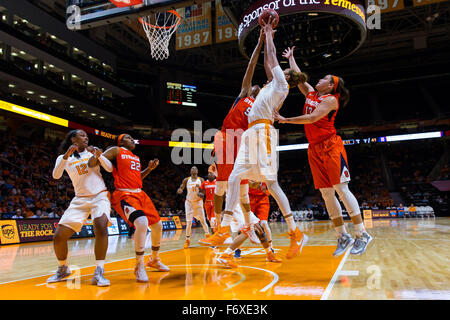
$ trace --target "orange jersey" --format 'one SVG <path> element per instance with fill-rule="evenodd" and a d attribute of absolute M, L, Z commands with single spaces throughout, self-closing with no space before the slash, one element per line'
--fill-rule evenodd
<path fill-rule="evenodd" d="M 123 189 L 142 189 L 141 167 L 140 158 L 136 156 L 130 151 L 122 147 L 121 147 L 118 155 L 116 158 L 116 165 L 113 170 L 114 184 L 116 188 Z"/>
<path fill-rule="evenodd" d="M 244 130 L 244 131 L 248 129 L 248 115 L 254 103 L 255 99 L 251 97 L 241 98 L 238 97 L 235 101 L 228 114 L 224 120 L 222 127 L 222 131 L 229 129 L 240 129 Z"/>
<path fill-rule="evenodd" d="M 249 192 L 248 192 L 251 204 L 254 203 L 269 203 L 269 196 L 270 194 L 265 183 L 263 183 L 257 188 L 255 188 L 249 187 Z M 263 190 L 262 188 L 264 185 L 265 189 Z"/>
<path fill-rule="evenodd" d="M 212 181 L 206 180 L 201 184 L 201 189 L 205 191 L 205 201 L 214 201 L 214 195 L 216 183 L 216 180 Z"/>
<path fill-rule="evenodd" d="M 335 119 L 338 109 L 321 118 L 321 119 L 316 122 L 311 124 L 304 124 L 307 139 L 310 144 L 316 144 L 329 138 L 336 135 L 336 130 L 334 126 Z M 326 95 L 319 96 L 317 91 L 314 91 L 307 94 L 305 103 L 304 107 L 303 114 L 311 114 L 326 97 L 333 96 L 337 98 L 338 104 L 339 109 L 339 103 L 338 96 L 330 94 Z"/>

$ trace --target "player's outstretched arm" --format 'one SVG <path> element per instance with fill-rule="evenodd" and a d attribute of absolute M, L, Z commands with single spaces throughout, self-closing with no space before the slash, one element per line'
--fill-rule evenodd
<path fill-rule="evenodd" d="M 250 96 L 250 95 L 252 91 L 252 80 L 254 73 L 258 60 L 264 40 L 263 41 L 264 34 L 261 28 L 260 36 L 257 45 L 254 50 L 249 62 L 246 72 L 244 76 L 241 88 L 241 91 L 239 95 L 240 98 L 244 98 Z"/>
<path fill-rule="evenodd" d="M 315 122 L 319 120 L 325 116 L 332 111 L 337 109 L 338 104 L 336 99 L 333 97 L 328 97 L 323 100 L 315 110 L 310 114 L 306 114 L 298 117 L 286 118 L 282 116 L 276 111 L 274 111 L 274 119 L 280 123 L 297 124 L 310 124 Z"/>
<path fill-rule="evenodd" d="M 159 165 L 159 161 L 158 159 L 154 159 L 150 161 L 149 160 L 148 167 L 146 169 L 141 172 L 141 178 L 142 180 L 146 178 L 150 173 L 152 171 Z"/>
<path fill-rule="evenodd" d="M 297 72 L 302 72 L 297 64 L 293 53 L 294 53 L 295 46 L 293 46 L 293 47 L 285 49 L 282 56 L 289 60 L 290 68 L 296 71 Z M 314 89 L 310 84 L 306 82 L 304 83 L 300 82 L 298 86 L 300 90 L 305 96 L 310 92 L 314 91 Z"/>
<path fill-rule="evenodd" d="M 272 18 L 270 18 L 268 22 L 269 23 L 264 24 L 264 27 L 263 27 L 265 35 L 265 63 L 267 63 L 267 67 L 271 70 L 277 66 L 279 65 L 279 63 L 276 56 L 276 48 L 273 39 L 274 35 L 274 31 L 272 25 Z"/>
<path fill-rule="evenodd" d="M 189 178 L 187 178 L 189 177 L 185 178 L 177 191 L 177 194 L 182 194 Z"/>
<path fill-rule="evenodd" d="M 90 167 L 94 167 L 100 164 L 107 172 L 112 172 L 113 170 L 113 165 L 111 161 L 104 156 L 102 155 L 103 151 L 103 150 L 93 146 L 89 146 L 87 150 L 93 154 L 89 160 L 88 162 L 88 166 Z"/>

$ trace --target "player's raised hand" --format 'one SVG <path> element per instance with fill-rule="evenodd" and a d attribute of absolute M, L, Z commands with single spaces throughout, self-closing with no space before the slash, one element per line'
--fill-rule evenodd
<path fill-rule="evenodd" d="M 78 145 L 75 143 L 71 145 L 68 149 L 63 157 L 66 161 L 75 151 L 78 151 Z"/>
<path fill-rule="evenodd" d="M 290 59 L 293 55 L 295 47 L 294 45 L 293 47 L 285 49 L 282 56 L 287 59 Z"/>
<path fill-rule="evenodd" d="M 214 161 L 208 168 L 208 172 L 211 172 L 215 174 L 216 176 L 217 174 L 217 167 Z"/>
<path fill-rule="evenodd" d="M 273 30 L 273 24 L 272 26 L 273 20 L 273 19 L 274 18 L 270 17 L 267 23 L 263 20 L 262 22 L 263 24 L 263 29 L 266 37 L 268 36 L 266 35 L 271 35 L 273 38 L 273 36 L 276 31 Z"/>
<path fill-rule="evenodd" d="M 158 159 L 154 159 L 150 161 L 149 160 L 148 167 L 151 169 L 149 170 L 153 170 L 159 165 L 159 161 Z"/>

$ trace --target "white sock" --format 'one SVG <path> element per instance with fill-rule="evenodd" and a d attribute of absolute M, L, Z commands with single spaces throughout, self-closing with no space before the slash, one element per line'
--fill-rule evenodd
<path fill-rule="evenodd" d="M 232 221 L 233 216 L 228 214 L 224 214 L 223 217 L 221 226 L 223 227 L 230 226 L 230 225 Z"/>
<path fill-rule="evenodd" d="M 285 219 L 288 225 L 289 230 L 292 231 L 296 231 L 294 230 L 298 227 L 297 226 L 294 220 L 293 216 L 291 216 Z"/>
<path fill-rule="evenodd" d="M 105 260 L 96 260 L 96 266 L 101 268 L 104 269 L 104 264 Z"/>
<path fill-rule="evenodd" d="M 63 266 L 63 265 L 67 266 L 67 260 L 58 260 L 58 264 L 59 266 Z"/>
<path fill-rule="evenodd" d="M 354 225 L 355 231 L 357 236 L 361 236 L 363 232 L 365 232 L 364 224 L 363 223 L 359 223 L 361 224 Z"/>
<path fill-rule="evenodd" d="M 227 248 L 224 253 L 227 254 L 232 254 L 233 252 L 233 250 L 229 248 Z"/>
<path fill-rule="evenodd" d="M 347 233 L 345 226 L 345 224 L 341 225 L 343 226 L 335 227 L 336 232 L 338 235 L 339 236 L 343 235 L 343 234 Z"/>

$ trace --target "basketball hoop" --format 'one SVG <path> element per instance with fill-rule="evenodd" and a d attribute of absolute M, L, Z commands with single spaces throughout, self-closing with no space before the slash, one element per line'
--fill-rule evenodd
<path fill-rule="evenodd" d="M 169 56 L 169 45 L 172 34 L 176 31 L 181 21 L 180 14 L 173 10 L 165 12 L 160 12 L 139 18 L 139 19 L 148 38 L 150 44 L 151 54 L 154 59 L 159 60 L 167 59 Z"/>

